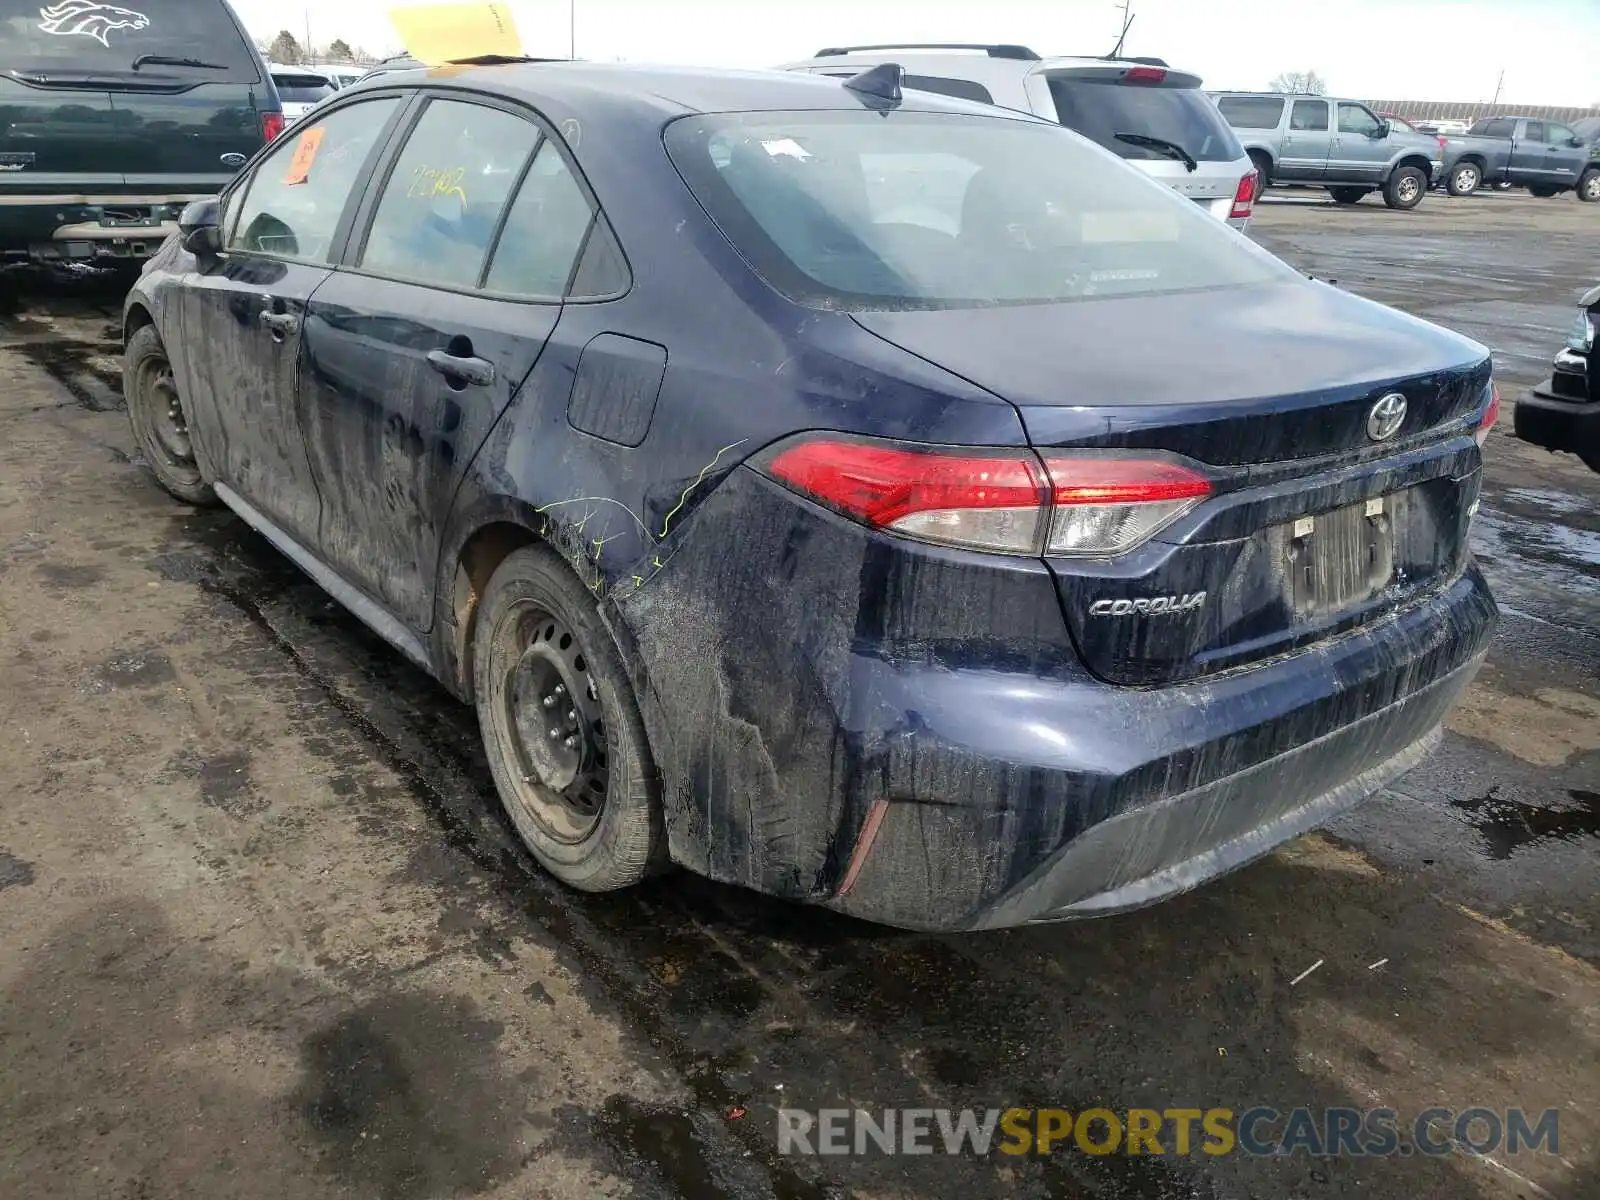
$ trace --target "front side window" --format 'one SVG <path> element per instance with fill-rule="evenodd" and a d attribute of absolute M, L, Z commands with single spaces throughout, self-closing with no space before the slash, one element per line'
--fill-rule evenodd
<path fill-rule="evenodd" d="M 900 111 L 884 114 L 862 111 L 701 115 L 682 118 L 668 127 L 665 141 L 671 158 L 713 220 L 759 274 L 790 298 L 819 307 L 864 309 L 939 308 L 1045 303 L 1099 296 L 1145 295 L 1294 279 L 1287 266 L 1238 238 L 1207 213 L 1141 173 L 1115 165 L 1076 137 L 1041 124 L 999 117 Z"/>
<path fill-rule="evenodd" d="M 375 212 L 359 265 L 366 270 L 426 283 L 458 287 L 476 287 L 505 204 L 540 136 L 533 122 L 503 110 L 452 100 L 433 100 L 415 125 L 394 165 Z"/>
<path fill-rule="evenodd" d="M 1572 129 L 1560 124 L 1551 123 L 1546 126 L 1546 140 L 1548 144 L 1564 146 L 1568 145 L 1577 136 Z"/>
<path fill-rule="evenodd" d="M 1376 135 L 1381 127 L 1378 119 L 1363 106 L 1355 103 L 1341 102 L 1338 107 L 1339 132 L 1371 137 Z"/>
<path fill-rule="evenodd" d="M 1318 100 L 1298 100 L 1294 102 L 1291 114 L 1291 129 L 1297 131 L 1327 131 L 1329 127 L 1326 101 Z"/>
<path fill-rule="evenodd" d="M 563 296 L 594 216 L 590 204 L 553 141 L 546 140 L 540 148 L 512 206 L 484 285 L 492 291 L 539 297 Z"/>
<path fill-rule="evenodd" d="M 256 167 L 228 243 L 228 249 L 316 262 L 327 261 L 338 224 L 353 191 L 363 182 L 365 168 L 400 99 L 384 97 L 351 105 L 290 131 Z"/>
<path fill-rule="evenodd" d="M 1219 110 L 1234 128 L 1258 129 L 1276 129 L 1281 119 L 1285 101 L 1276 97 L 1229 96 L 1218 99 Z"/>

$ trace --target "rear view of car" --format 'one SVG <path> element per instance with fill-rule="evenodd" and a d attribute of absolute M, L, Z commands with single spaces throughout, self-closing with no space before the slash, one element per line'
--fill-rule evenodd
<path fill-rule="evenodd" d="M 890 59 L 905 68 L 905 87 L 988 103 L 1038 115 L 1081 133 L 1236 228 L 1246 229 L 1256 194 L 1252 163 L 1235 135 L 1201 89 L 1201 77 L 1172 68 L 1160 59 L 1044 58 L 1022 45 L 937 45 L 837 47 L 823 50 L 811 59 L 785 68 L 844 78 Z"/>
<path fill-rule="evenodd" d="M 225 0 L 135 0 L 136 8 L 81 0 L 0 0 L 0 257 L 70 259 L 146 256 L 159 246 L 187 202 L 219 191 L 252 153 L 282 129 L 283 116 L 262 62 Z"/>
<path fill-rule="evenodd" d="M 271 78 L 278 94 L 286 123 L 293 123 L 322 101 L 334 95 L 337 89 L 326 76 L 307 69 L 273 65 L 270 69 Z"/>

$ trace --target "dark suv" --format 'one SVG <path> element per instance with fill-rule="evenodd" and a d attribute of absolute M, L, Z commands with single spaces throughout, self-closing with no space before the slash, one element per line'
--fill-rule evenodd
<path fill-rule="evenodd" d="M 283 129 L 282 107 L 262 62 L 225 0 L 137 0 L 138 10 L 84 0 L 41 5 L 38 0 L 0 0 L 0 258 L 75 259 L 146 256 L 159 246 L 187 201 L 217 193 L 257 149 Z"/>

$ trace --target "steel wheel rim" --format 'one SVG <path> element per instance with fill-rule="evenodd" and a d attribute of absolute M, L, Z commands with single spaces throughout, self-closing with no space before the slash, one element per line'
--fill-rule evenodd
<path fill-rule="evenodd" d="M 188 471 L 196 470 L 193 446 L 186 415 L 173 377 L 170 363 L 163 359 L 151 359 L 142 364 L 140 378 L 141 400 L 145 402 L 146 411 L 156 448 L 171 466 Z"/>
<path fill-rule="evenodd" d="M 525 603 L 512 610 L 506 619 L 514 622 L 516 656 L 504 665 L 498 714 L 505 740 L 513 749 L 513 785 L 520 808 L 554 840 L 576 845 L 590 836 L 601 819 L 608 787 L 609 759 L 603 712 L 587 660 L 575 635 L 561 619 L 531 603 Z"/>
<path fill-rule="evenodd" d="M 1474 189 L 1478 177 L 1476 171 L 1470 168 L 1461 168 L 1456 175 L 1456 183 L 1458 188 L 1464 191 Z"/>

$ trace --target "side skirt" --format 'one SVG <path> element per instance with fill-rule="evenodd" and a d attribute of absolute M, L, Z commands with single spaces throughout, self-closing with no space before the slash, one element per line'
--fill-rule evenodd
<path fill-rule="evenodd" d="M 387 610 L 346 581 L 227 485 L 217 482 L 212 485 L 216 495 L 240 518 L 263 536 L 322 588 L 379 636 L 432 676 L 433 668 L 422 641 Z"/>

